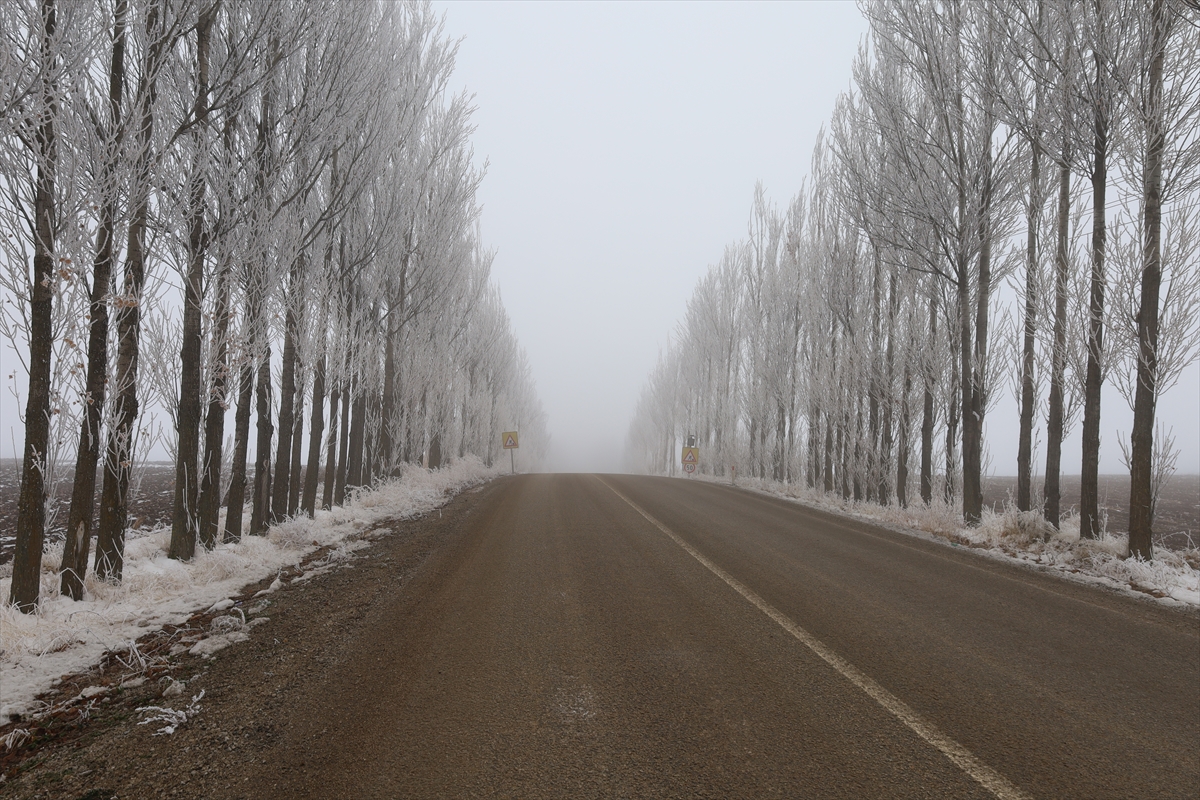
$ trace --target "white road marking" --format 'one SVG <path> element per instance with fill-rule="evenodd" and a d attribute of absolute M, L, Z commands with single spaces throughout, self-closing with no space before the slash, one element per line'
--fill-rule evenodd
<path fill-rule="evenodd" d="M 772 606 L 761 597 L 697 551 L 675 533 L 607 482 L 599 478 L 610 490 L 710 571 L 784 629 L 843 676 L 873 699 L 921 738 L 938 750 L 957 766 L 998 798 L 1015 800 L 1030 797 L 999 773 L 984 763 L 966 748 L 925 720 L 913 709 Z"/>

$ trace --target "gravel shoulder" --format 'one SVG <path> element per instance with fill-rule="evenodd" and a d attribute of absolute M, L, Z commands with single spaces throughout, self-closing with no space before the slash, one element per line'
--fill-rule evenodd
<path fill-rule="evenodd" d="M 140 659 L 108 657 L 89 672 L 64 677 L 56 690 L 39 698 L 56 710 L 38 721 L 18 720 L 0 726 L 0 734 L 23 742 L 0 753 L 0 794 L 12 798 L 205 798 L 249 796 L 237 788 L 250 783 L 266 755 L 294 721 L 337 681 L 345 663 L 356 656 L 349 645 L 377 624 L 381 609 L 461 544 L 464 518 L 478 501 L 504 488 L 505 478 L 460 494 L 439 510 L 416 520 L 385 523 L 362 534 L 371 543 L 347 560 L 331 560 L 327 550 L 315 551 L 298 569 L 282 574 L 283 587 L 256 598 L 275 578 L 245 587 L 234 609 L 198 613 L 184 624 L 149 633 L 139 640 Z M 248 638 L 209 655 L 194 654 L 200 641 L 216 642 L 224 626 L 220 619 L 245 616 L 248 624 L 233 632 L 233 639 Z M 194 714 L 169 735 L 158 733 L 168 721 L 147 722 L 156 712 L 138 710 L 150 706 Z"/>

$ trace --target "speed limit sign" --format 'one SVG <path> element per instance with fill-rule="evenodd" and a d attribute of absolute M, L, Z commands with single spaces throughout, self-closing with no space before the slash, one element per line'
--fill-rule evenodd
<path fill-rule="evenodd" d="M 694 473 L 696 469 L 696 465 L 693 463 L 687 463 L 683 465 L 684 472 L 689 473 Z"/>

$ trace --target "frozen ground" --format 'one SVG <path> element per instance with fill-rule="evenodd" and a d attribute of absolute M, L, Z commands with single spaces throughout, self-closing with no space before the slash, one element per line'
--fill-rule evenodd
<path fill-rule="evenodd" d="M 219 544 L 211 553 L 200 550 L 192 562 L 184 563 L 168 559 L 169 526 L 131 532 L 126 547 L 123 583 L 115 586 L 87 576 L 85 600 L 76 602 L 60 595 L 57 568 L 61 560 L 61 542 L 49 544 L 43 558 L 42 601 L 37 614 L 22 614 L 6 604 L 0 604 L 0 720 L 35 711 L 35 697 L 53 686 L 60 676 L 81 670 L 97 662 L 106 651 L 125 652 L 129 658 L 137 658 L 136 639 L 158 626 L 182 623 L 194 613 L 211 607 L 217 610 L 243 587 L 301 562 L 305 556 L 321 547 L 332 548 L 322 569 L 368 543 L 357 535 L 387 519 L 416 517 L 434 510 L 460 491 L 489 480 L 500 473 L 469 457 L 436 472 L 411 467 L 400 478 L 358 496 L 345 507 L 317 513 L 314 519 L 298 518 L 273 526 L 267 536 L 245 536 L 239 543 Z M 195 653 L 208 652 L 249 636 L 249 626 L 232 623 L 228 633 L 218 633 L 193 645 Z M 0 598 L 7 598 L 11 581 L 11 564 L 0 565 Z M 317 571 L 311 570 L 296 580 L 303 580 Z"/>
<path fill-rule="evenodd" d="M 849 500 L 801 486 L 739 477 L 736 485 L 817 508 L 858 517 L 908 533 L 942 541 L 951 546 L 969 546 L 996 557 L 1010 559 L 1060 573 L 1072 579 L 1158 599 L 1161 603 L 1200 606 L 1200 548 L 1170 549 L 1156 545 L 1153 562 L 1127 558 L 1127 535 L 1107 533 L 1097 540 L 1080 540 L 1077 512 L 1065 518 L 1057 532 L 1043 521 L 1039 513 L 1020 513 L 1013 508 L 1000 512 L 985 507 L 981 526 L 972 529 L 963 526 L 960 509 L 937 503 L 929 508 L 918 506 L 903 508 Z M 727 478 L 697 475 L 695 479 L 728 483 Z"/>

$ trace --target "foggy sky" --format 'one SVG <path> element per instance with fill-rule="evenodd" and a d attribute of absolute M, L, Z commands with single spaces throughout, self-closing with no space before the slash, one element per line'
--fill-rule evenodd
<path fill-rule="evenodd" d="M 797 192 L 808 169 L 813 144 L 840 91 L 850 86 L 851 59 L 866 26 L 854 3 L 756 4 L 439 3 L 449 37 L 462 37 L 454 80 L 476 95 L 475 154 L 490 165 L 481 189 L 484 242 L 498 251 L 493 271 L 518 337 L 528 352 L 552 433 L 550 469 L 609 472 L 620 468 L 626 435 L 641 388 L 684 310 L 695 283 L 728 243 L 746 235 L 755 180 L 763 179 L 769 195 L 782 206 Z"/>
<path fill-rule="evenodd" d="M 802 186 L 819 129 L 830 117 L 838 93 L 851 87 L 851 64 L 867 25 L 853 2 L 762 3 L 438 3 L 449 36 L 462 38 L 454 81 L 475 95 L 475 156 L 489 168 L 481 189 L 484 242 L 498 251 L 493 271 L 519 339 L 528 353 L 552 434 L 550 470 L 617 471 L 639 393 L 683 311 L 697 281 L 727 244 L 746 235 L 755 181 L 762 180 L 771 199 L 783 207 Z M 1178 387 L 1160 403 L 1160 417 L 1173 426 L 1180 446 L 1179 471 L 1200 472 L 1200 371 L 1194 363 Z M 1017 415 L 1010 388 L 1001 385 L 986 424 L 992 474 L 1015 474 Z M 1116 430 L 1128 431 L 1133 414 L 1111 385 L 1103 398 L 1101 473 L 1122 472 Z M 1064 444 L 1064 473 L 1078 473 L 1079 442 L 1077 433 Z"/>
<path fill-rule="evenodd" d="M 867 26 L 853 2 L 754 3 L 512 3 L 438 2 L 448 36 L 462 39 L 452 86 L 475 94 L 476 161 L 489 164 L 480 192 L 484 244 L 497 250 L 493 271 L 516 334 L 527 351 L 551 431 L 550 470 L 619 471 L 626 437 L 641 388 L 681 317 L 697 281 L 727 245 L 746 235 L 755 181 L 763 180 L 769 199 L 784 207 L 802 186 L 819 129 L 829 120 L 838 93 L 849 88 L 851 63 Z M 1200 368 L 1194 363 L 1158 410 L 1181 444 L 1180 472 L 1200 473 Z M 993 474 L 1015 474 L 1017 415 L 1010 388 L 1001 385 L 987 419 L 987 445 Z M 16 455 L 24 438 L 13 389 L 24 399 L 23 365 L 5 341 L 0 362 L 7 389 L 0 393 L 0 423 L 6 456 Z M 1122 472 L 1116 431 L 1128 431 L 1133 414 L 1109 383 L 1103 399 L 1101 473 Z M 1079 472 L 1078 424 L 1063 448 L 1064 473 Z M 166 458 L 161 446 L 150 457 Z"/>

